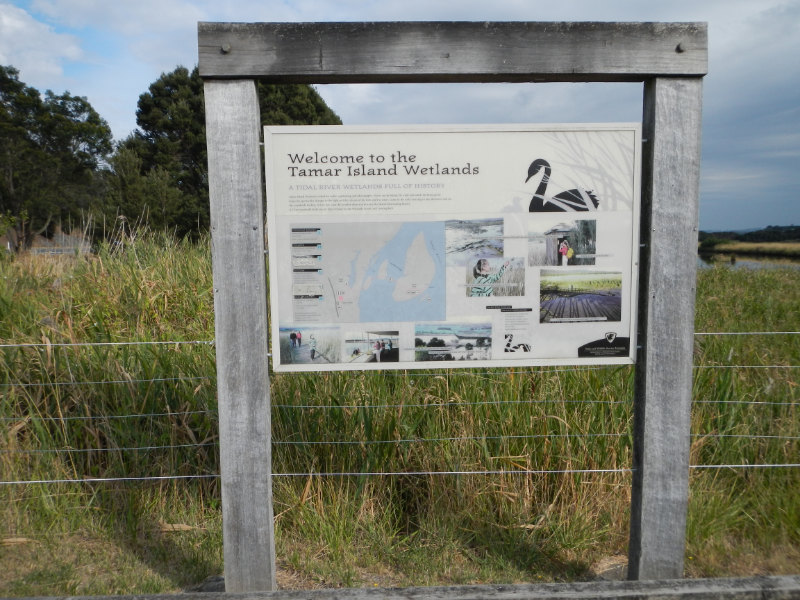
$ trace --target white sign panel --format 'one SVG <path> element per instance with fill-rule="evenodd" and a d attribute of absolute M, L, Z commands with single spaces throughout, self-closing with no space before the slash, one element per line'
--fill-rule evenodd
<path fill-rule="evenodd" d="M 635 353 L 635 309 L 637 281 L 639 190 L 641 132 L 639 124 L 446 126 L 376 128 L 339 126 L 265 127 L 267 202 L 273 366 L 276 371 L 632 363 Z"/>

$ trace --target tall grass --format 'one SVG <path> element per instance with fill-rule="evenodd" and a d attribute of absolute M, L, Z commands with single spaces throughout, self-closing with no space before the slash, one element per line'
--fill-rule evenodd
<path fill-rule="evenodd" d="M 800 411 L 796 366 L 800 365 L 800 346 L 797 335 L 700 336 L 696 337 L 694 390 L 692 463 L 714 465 L 765 464 L 797 464 L 800 459 Z M 800 496 L 790 491 L 800 489 L 800 468 L 736 469 L 732 468 L 712 471 L 698 470 L 692 473 L 688 549 L 696 572 L 711 575 L 734 573 L 797 572 L 800 561 Z M 796 270 L 738 270 L 718 268 L 701 270 L 698 278 L 697 331 L 716 332 L 800 332 L 800 295 L 796 292 L 800 273 Z M 729 369 L 730 365 L 746 365 L 750 368 Z"/>
<path fill-rule="evenodd" d="M 630 482 L 633 367 L 561 369 L 469 369 L 453 371 L 285 374 L 272 376 L 273 467 L 280 584 L 286 587 L 436 584 L 499 581 L 571 580 L 592 577 L 595 562 L 626 552 Z M 218 471 L 213 346 L 202 344 L 57 346 L 88 342 L 212 340 L 213 318 L 208 241 L 196 245 L 150 236 L 124 246 L 105 246 L 91 258 L 18 257 L 0 262 L 0 338 L 3 343 L 42 345 L 3 348 L 0 357 L 0 480 L 9 481 L 115 478 L 109 482 L 0 485 L 1 542 L 0 561 L 6 574 L 0 595 L 135 593 L 170 591 L 222 571 L 217 479 L 117 480 L 121 478 L 215 475 Z M 796 370 L 777 367 L 800 364 L 797 337 L 787 336 L 696 337 L 692 463 L 732 465 L 799 462 Z M 692 470 L 686 572 L 696 576 L 795 571 L 800 551 L 800 469 L 732 469 Z M 800 323 L 796 271 L 736 271 L 720 268 L 702 271 L 698 279 L 697 331 L 796 331 Z M 730 364 L 766 367 L 729 369 Z"/>
<path fill-rule="evenodd" d="M 27 481 L 207 474 L 217 472 L 216 415 L 213 348 L 209 345 L 105 345 L 114 343 L 213 339 L 213 314 L 207 245 L 192 245 L 154 236 L 134 244 L 103 246 L 91 257 L 5 257 L 0 265 L 0 343 L 13 345 L 0 348 L 0 481 Z M 170 522 L 193 506 L 205 520 L 204 508 L 216 506 L 214 480 L 204 485 L 155 480 L 150 482 L 122 481 L 91 484 L 60 483 L 0 486 L 1 543 L 20 543 L 11 551 L 0 547 L 6 574 L 0 593 L 26 595 L 76 590 L 99 594 L 134 589 L 157 591 L 174 586 L 173 577 L 136 566 L 136 554 L 153 557 L 152 536 L 161 536 L 160 521 Z M 196 579 L 208 560 L 161 562 Z M 181 543 L 186 557 L 196 557 L 187 533 Z M 92 568 L 109 575 L 86 579 Z M 184 555 L 183 551 L 169 553 L 171 561 Z"/>

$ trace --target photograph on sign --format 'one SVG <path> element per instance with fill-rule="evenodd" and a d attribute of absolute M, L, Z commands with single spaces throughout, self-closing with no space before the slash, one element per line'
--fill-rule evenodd
<path fill-rule="evenodd" d="M 639 183 L 641 132 L 639 124 L 356 127 L 352 126 L 269 126 L 264 128 L 273 369 L 280 371 L 382 369 L 579 364 L 626 364 L 634 362 L 638 260 Z"/>

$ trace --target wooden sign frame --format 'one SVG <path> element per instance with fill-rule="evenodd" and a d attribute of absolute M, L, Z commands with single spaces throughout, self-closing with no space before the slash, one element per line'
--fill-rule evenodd
<path fill-rule="evenodd" d="M 675 579 L 683 575 L 688 482 L 702 97 L 702 78 L 707 72 L 707 24 L 701 23 L 386 22 L 382 23 L 198 23 L 199 71 L 204 80 L 208 153 L 216 332 L 225 576 L 228 593 L 276 589 L 273 524 L 264 215 L 260 144 L 261 126 L 254 79 L 277 83 L 315 83 L 644 81 L 642 188 L 637 358 L 635 392 L 633 477 L 629 553 L 629 579 Z"/>

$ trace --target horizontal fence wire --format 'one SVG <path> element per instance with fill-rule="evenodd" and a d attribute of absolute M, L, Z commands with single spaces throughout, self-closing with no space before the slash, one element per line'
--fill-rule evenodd
<path fill-rule="evenodd" d="M 543 434 L 492 436 L 468 436 L 433 438 L 409 438 L 393 440 L 362 440 L 302 441 L 273 441 L 273 445 L 356 445 L 391 444 L 436 443 L 458 441 L 488 441 L 530 439 L 571 439 L 595 438 L 604 437 L 620 437 L 627 436 L 627 433 L 588 433 L 586 434 Z"/>
<path fill-rule="evenodd" d="M 763 331 L 759 332 L 694 332 L 694 336 L 730 336 L 753 335 L 798 335 L 800 332 L 796 331 Z"/>
<path fill-rule="evenodd" d="M 209 381 L 217 379 L 212 376 L 196 376 L 192 377 L 175 377 L 107 380 L 85 381 L 22 382 L 0 383 L 0 388 L 13 388 L 48 387 L 94 385 L 112 384 L 116 385 L 138 383 L 156 383 L 190 381 Z M 693 369 L 734 369 L 743 368 L 756 369 L 760 368 L 769 369 L 787 369 L 800 368 L 800 365 L 694 365 Z M 579 401 L 561 400 L 565 402 L 601 403 L 621 403 L 621 401 Z M 305 408 L 317 407 L 313 405 L 272 405 L 284 408 L 288 407 Z M 405 377 L 416 376 L 431 376 L 431 374 L 399 374 L 393 373 L 389 376 L 401 376 Z M 534 402 L 533 400 L 525 400 L 521 401 L 493 401 L 497 403 L 507 403 L 514 402 L 521 403 Z M 507 374 L 527 374 L 529 372 L 511 371 Z M 425 406 L 434 406 L 434 404 L 429 404 Z M 549 400 L 536 402 L 549 402 Z"/>
<path fill-rule="evenodd" d="M 566 439 L 570 438 L 574 439 L 608 437 L 623 437 L 630 434 L 624 433 L 590 433 L 586 434 L 540 434 L 496 436 L 471 436 L 432 438 L 412 438 L 389 440 L 340 440 L 318 441 L 286 440 L 288 441 L 271 440 L 272 445 L 299 446 L 334 445 L 350 446 L 355 445 L 436 443 L 458 441 L 491 441 L 521 439 Z M 139 451 L 178 449 L 193 447 L 199 447 L 218 446 L 218 442 L 202 442 L 189 444 L 131 447 L 120 447 L 79 449 L 65 448 L 39 449 L 0 449 L 0 453 L 37 454 L 41 453 L 104 452 Z"/>
<path fill-rule="evenodd" d="M 550 404 L 554 403 L 569 404 L 606 404 L 610 405 L 627 404 L 632 405 L 632 401 L 608 401 L 551 399 L 547 400 L 467 402 L 434 403 L 422 404 L 404 404 L 326 405 L 300 405 L 272 404 L 270 408 L 279 409 L 345 409 L 349 410 L 372 409 L 431 408 L 503 404 Z M 87 421 L 113 419 L 143 418 L 177 416 L 199 414 L 218 414 L 217 409 L 210 410 L 182 411 L 153 413 L 137 413 L 118 415 L 70 416 L 65 417 L 57 416 L 40 416 L 0 417 L 0 422 L 16 422 L 27 419 L 35 419 L 39 421 Z M 800 404 L 800 402 L 783 402 L 740 400 L 702 400 L 698 399 L 691 401 L 695 404 L 738 404 L 780 406 L 794 406 Z"/>
<path fill-rule="evenodd" d="M 694 365 L 693 369 L 791 369 L 800 368 L 800 365 Z"/>
<path fill-rule="evenodd" d="M 630 468 L 615 468 L 613 469 L 559 469 L 545 470 L 529 469 L 507 470 L 464 470 L 442 471 L 399 471 L 385 472 L 381 471 L 369 472 L 347 472 L 273 473 L 273 477 L 360 477 L 369 476 L 373 477 L 390 476 L 454 476 L 477 475 L 536 475 L 559 474 L 586 474 L 609 473 L 630 473 L 634 470 Z"/>
<path fill-rule="evenodd" d="M 325 445 L 354 446 L 387 444 L 414 444 L 462 441 L 493 441 L 531 439 L 585 439 L 609 437 L 626 437 L 631 434 L 625 433 L 551 434 L 543 434 L 492 436 L 469 436 L 434 438 L 413 438 L 382 440 L 327 440 L 317 441 L 295 440 L 272 440 L 271 444 L 277 446 L 314 446 Z M 210 447 L 217 447 L 219 441 L 171 445 L 93 448 L 0 449 L 0 454 L 47 454 L 144 451 Z M 785 440 L 800 440 L 800 436 L 775 435 L 726 434 L 696 433 L 691 435 L 692 438 L 715 439 L 725 438 Z"/>
<path fill-rule="evenodd" d="M 436 438 L 412 438 L 392 440 L 337 440 L 315 441 L 289 441 L 271 440 L 273 446 L 318 446 L 323 445 L 354 446 L 387 444 L 414 444 L 462 441 L 490 441 L 532 439 L 586 439 L 606 437 L 628 437 L 630 433 L 596 433 L 594 434 L 542 434 L 499 436 L 471 436 Z M 0 454 L 54 454 L 150 451 L 208 447 L 218 447 L 220 442 L 200 442 L 187 444 L 149 446 L 90 448 L 0 449 Z M 690 435 L 692 438 L 715 439 L 728 438 L 743 439 L 800 440 L 800 436 L 778 435 L 722 434 L 711 434 L 698 433 Z"/>
<path fill-rule="evenodd" d="M 508 400 L 461 402 L 424 403 L 406 404 L 361 404 L 357 405 L 349 404 L 318 405 L 308 404 L 299 405 L 285 404 L 272 404 L 271 408 L 290 409 L 346 409 L 350 410 L 371 409 L 423 408 L 431 408 L 498 405 L 533 404 L 550 404 L 554 403 L 571 404 L 607 404 L 611 405 L 622 404 L 630 404 L 630 401 L 592 400 L 580 400 L 550 399 L 540 400 L 531 399 L 527 400 Z"/>
<path fill-rule="evenodd" d="M 434 403 L 400 404 L 361 404 L 355 405 L 343 404 L 321 405 L 305 404 L 301 405 L 281 404 L 271 404 L 272 409 L 294 409 L 299 410 L 322 409 L 330 410 L 337 409 L 355 410 L 368 409 L 429 408 L 444 408 L 464 406 L 504 405 L 525 404 L 601 404 L 612 405 L 627 404 L 632 406 L 632 400 L 581 400 L 548 399 L 544 400 L 518 400 Z M 174 416 L 196 414 L 217 414 L 217 409 L 210 410 L 184 411 L 157 413 L 137 413 L 121 415 L 104 415 L 60 417 L 40 416 L 34 417 L 40 421 L 66 421 L 75 420 L 88 421 L 95 420 Z M 800 402 L 783 402 L 748 400 L 710 400 L 694 399 L 692 404 L 737 404 L 779 406 L 794 406 L 800 404 Z M 33 417 L 25 416 L 23 417 L 0 417 L 0 422 L 17 421 Z"/>
<path fill-rule="evenodd" d="M 761 401 L 745 400 L 703 400 L 697 399 L 692 401 L 693 404 L 719 404 L 723 405 L 727 404 L 746 405 L 781 406 L 797 406 L 800 402 Z"/>
<path fill-rule="evenodd" d="M 119 341 L 97 342 L 52 342 L 30 343 L 0 343 L 0 348 L 25 348 L 30 347 L 34 348 L 71 347 L 126 346 L 165 345 L 214 345 L 216 340 L 199 340 L 185 341 L 177 340 L 175 341 Z"/>
<path fill-rule="evenodd" d="M 109 380 L 89 381 L 66 381 L 44 382 L 14 383 L 0 383 L 0 388 L 17 387 L 49 387 L 68 386 L 91 385 L 116 384 L 145 383 L 187 381 L 210 380 L 214 378 L 207 376 L 196 376 L 194 377 L 178 377 L 156 378 L 134 379 Z"/>
<path fill-rule="evenodd" d="M 198 443 L 170 445 L 127 447 L 87 448 L 59 448 L 37 449 L 0 449 L 0 454 L 6 453 L 13 454 L 53 454 L 76 453 L 109 452 L 148 451 L 157 450 L 165 450 L 191 448 L 218 446 L 218 442 L 203 442 Z"/>
<path fill-rule="evenodd" d="M 772 468 L 796 468 L 800 467 L 800 463 L 790 463 L 786 464 L 731 464 L 709 465 L 689 465 L 689 469 L 735 469 Z"/>
<path fill-rule="evenodd" d="M 800 440 L 800 436 L 780 435 L 763 435 L 741 434 L 711 434 L 697 433 L 692 435 L 692 437 L 708 438 L 713 439 L 729 438 L 748 439 L 765 439 L 788 440 Z"/>
<path fill-rule="evenodd" d="M 323 477 L 395 477 L 418 476 L 517 475 L 551 475 L 632 473 L 636 470 L 632 468 L 614 468 L 612 469 L 560 469 L 478 470 L 428 471 L 320 472 L 303 472 L 273 473 L 272 477 L 304 478 Z M 79 479 L 49 479 L 10 481 L 0 481 L 0 486 L 91 483 L 179 480 L 204 479 L 220 479 L 220 474 L 197 474 L 191 475 L 147 476 L 131 477 L 90 477 Z M 800 468 L 800 463 L 758 464 L 739 464 L 689 465 L 688 469 L 757 469 L 780 468 Z"/>
<path fill-rule="evenodd" d="M 0 383 L 0 387 L 41 387 L 139 383 L 205 380 L 216 379 L 216 376 L 198 376 L 194 377 L 178 377 L 84 381 L 27 382 L 10 382 Z M 372 376 L 413 378 L 414 377 L 445 377 L 453 374 L 449 372 L 411 372 L 385 371 L 359 372 L 354 373 Z M 732 365 L 693 365 L 692 369 L 789 369 L 800 368 L 800 365 L 746 365 L 734 364 Z M 572 368 L 556 369 L 541 367 L 545 374 L 564 372 L 580 372 L 595 371 L 632 365 L 609 365 L 594 367 L 585 367 L 577 366 Z M 523 371 L 510 369 L 502 371 L 503 375 L 528 375 L 532 373 L 529 369 Z M 498 372 L 484 372 L 480 373 L 470 372 L 469 375 L 497 376 Z M 301 372 L 291 372 L 289 373 L 279 373 L 280 376 L 292 376 L 299 377 L 305 374 Z M 272 376 L 279 375 L 273 371 Z"/>
<path fill-rule="evenodd" d="M 118 341 L 96 342 L 52 342 L 30 343 L 0 343 L 0 348 L 25 347 L 80 347 L 103 346 L 125 346 L 148 345 L 215 345 L 215 339 L 210 340 L 190 340 L 156 341 Z M 800 331 L 758 331 L 756 332 L 694 332 L 693 336 L 727 336 L 756 335 L 799 335 Z"/>
<path fill-rule="evenodd" d="M 48 421 L 52 422 L 71 421 L 86 421 L 114 419 L 144 418 L 204 414 L 215 414 L 219 411 L 213 410 L 196 410 L 192 411 L 182 411 L 117 415 L 74 416 L 62 417 L 38 416 L 34 418 L 38 421 Z M 25 416 L 23 417 L 0 417 L 0 421 L 10 422 L 11 421 L 19 422 L 21 420 L 32 419 L 35 417 Z"/>
<path fill-rule="evenodd" d="M 216 479 L 221 476 L 218 474 L 199 474 L 195 475 L 178 475 L 156 476 L 122 477 L 90 477 L 79 479 L 44 479 L 24 481 L 0 481 L 0 485 L 52 484 L 91 483 L 125 482 L 127 481 L 154 481 L 177 480 L 206 479 Z"/>
<path fill-rule="evenodd" d="M 634 469 L 626 468 L 610 469 L 565 469 L 543 470 L 531 469 L 509 470 L 374 472 L 309 472 L 273 473 L 273 477 L 364 477 L 494 475 L 525 475 L 619 473 L 631 473 Z M 428 403 L 420 404 L 304 405 L 272 404 L 273 409 L 359 409 L 430 408 L 487 405 L 564 403 L 575 404 L 633 404 L 628 400 L 617 401 L 546 399 L 542 400 L 526 400 Z M 484 436 L 441 438 L 413 438 L 394 440 L 273 441 L 273 445 L 344 445 L 389 444 L 512 439 L 621 437 L 629 434 L 601 433 L 597 434 L 547 434 L 508 436 Z M 79 479 L 43 479 L 24 481 L 0 481 L 0 485 L 9 485 L 126 482 L 207 479 L 219 478 L 218 474 L 128 477 L 90 477 Z M 214 346 L 215 340 L 169 341 L 97 342 L 75 343 L 0 343 L 0 348 L 102 347 L 192 345 Z M 209 376 L 199 377 L 175 377 L 97 381 L 2 383 L 0 387 L 33 387 L 147 383 L 208 380 L 215 379 Z M 146 451 L 215 446 L 218 442 L 165 446 L 147 446 L 126 448 L 10 450 L 5 452 L 46 453 Z M 217 413 L 216 409 L 138 414 L 64 417 L 34 417 L 39 420 L 56 421 L 118 419 L 150 417 L 165 417 Z M 745 464 L 689 465 L 689 469 L 744 469 L 799 468 L 800 463 L 778 464 Z M 365 375 L 399 377 L 441 377 L 454 375 L 453 371 L 426 371 L 422 372 L 377 371 L 360 373 Z M 799 335 L 798 331 L 760 331 L 756 332 L 695 332 L 694 336 L 746 336 Z M 796 436 L 696 433 L 691 437 L 793 440 L 800 439 Z M 783 406 L 796 406 L 799 402 L 775 402 L 751 400 L 694 400 L 693 404 L 737 404 Z M 694 365 L 693 369 L 795 369 L 799 365 Z M 573 366 L 564 368 L 542 368 L 544 373 L 606 370 L 610 366 Z M 497 371 L 469 372 L 473 376 L 496 376 Z M 508 374 L 531 374 L 530 370 L 512 370 L 503 371 Z M 0 421 L 19 421 L 28 417 L 1 417 Z M 300 373 L 284 373 L 280 375 L 300 375 Z M 614 369 L 626 365 L 610 365 Z"/>

